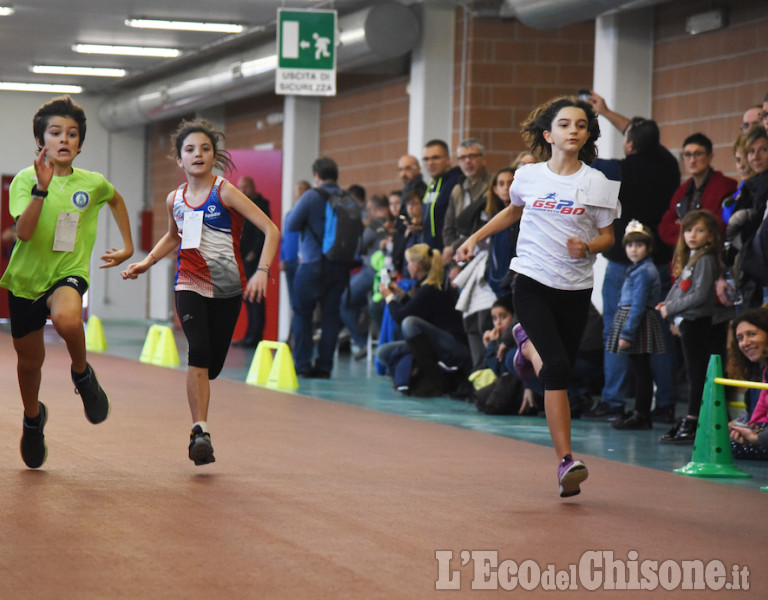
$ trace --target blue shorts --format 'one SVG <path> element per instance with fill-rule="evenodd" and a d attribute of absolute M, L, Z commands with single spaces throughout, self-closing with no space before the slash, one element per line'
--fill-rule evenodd
<path fill-rule="evenodd" d="M 34 300 L 16 297 L 9 291 L 8 296 L 11 330 L 13 339 L 22 338 L 31 333 L 43 328 L 50 313 L 47 303 L 48 298 L 60 287 L 72 287 L 82 296 L 88 290 L 88 285 L 84 278 L 74 276 L 69 276 L 55 283 L 45 294 Z"/>

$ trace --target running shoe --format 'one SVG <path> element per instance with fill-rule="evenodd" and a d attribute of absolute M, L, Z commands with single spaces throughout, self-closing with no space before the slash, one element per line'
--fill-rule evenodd
<path fill-rule="evenodd" d="M 579 460 L 574 460 L 570 454 L 564 456 L 558 468 L 558 477 L 560 497 L 568 497 L 580 494 L 580 483 L 587 479 L 588 475 L 588 471 L 584 463 Z"/>
<path fill-rule="evenodd" d="M 87 363 L 86 373 L 81 376 L 76 376 L 73 370 L 71 374 L 73 382 L 75 386 L 75 392 L 80 395 L 83 403 L 86 417 L 91 424 L 98 424 L 104 421 L 108 417 L 110 410 L 110 406 L 108 398 L 98 381 L 95 373 L 91 365 Z"/>
<path fill-rule="evenodd" d="M 524 381 L 535 378 L 536 374 L 532 364 L 522 353 L 523 346 L 527 343 L 528 337 L 520 323 L 518 323 L 513 328 L 512 332 L 517 345 L 517 349 L 513 358 L 513 363 L 514 369 L 518 376 Z"/>
<path fill-rule="evenodd" d="M 194 461 L 195 465 L 199 466 L 215 462 L 215 458 L 213 452 L 210 435 L 208 432 L 203 432 L 199 425 L 195 425 L 190 433 L 189 458 Z"/>
<path fill-rule="evenodd" d="M 36 469 L 43 465 L 47 456 L 47 448 L 45 442 L 43 430 L 46 423 L 48 414 L 47 408 L 44 403 L 39 402 L 40 417 L 38 426 L 33 426 L 29 425 L 26 418 L 23 419 L 23 431 L 20 446 L 21 454 L 24 462 L 29 468 Z"/>

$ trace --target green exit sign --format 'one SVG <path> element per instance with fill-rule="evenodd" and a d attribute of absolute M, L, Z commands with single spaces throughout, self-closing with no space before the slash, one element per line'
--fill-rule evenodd
<path fill-rule="evenodd" d="M 318 95 L 336 95 L 336 44 L 337 18 L 336 11 L 300 10 L 290 10 L 278 9 L 277 47 L 278 59 L 275 90 L 277 94 Z"/>

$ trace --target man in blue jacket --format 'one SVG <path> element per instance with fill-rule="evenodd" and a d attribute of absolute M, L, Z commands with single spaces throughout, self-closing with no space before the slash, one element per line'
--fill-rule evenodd
<path fill-rule="evenodd" d="M 341 327 L 340 314 L 341 296 L 349 280 L 350 265 L 331 261 L 324 257 L 322 249 L 325 221 L 326 198 L 318 189 L 322 190 L 331 195 L 343 193 L 338 184 L 338 166 L 332 159 L 320 157 L 312 165 L 315 187 L 304 192 L 286 218 L 285 227 L 288 231 L 301 232 L 299 251 L 301 261 L 296 270 L 294 281 L 293 329 L 294 341 L 293 358 L 297 374 L 302 377 L 329 378 L 333 367 L 333 359 L 339 332 Z M 313 314 L 319 302 L 321 306 L 321 337 L 319 341 L 317 360 L 312 364 L 313 349 L 313 331 L 312 324 Z"/>

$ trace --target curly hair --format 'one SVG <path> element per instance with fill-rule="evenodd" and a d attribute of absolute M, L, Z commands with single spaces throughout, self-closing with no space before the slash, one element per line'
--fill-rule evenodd
<path fill-rule="evenodd" d="M 768 309 L 764 306 L 737 314 L 730 322 L 728 334 L 727 361 L 727 365 L 726 369 L 729 377 L 744 380 L 755 376 L 756 370 L 759 374 L 759 368 L 746 357 L 740 349 L 736 337 L 736 330 L 739 325 L 744 322 L 748 323 L 768 334 Z M 764 355 L 762 361 L 763 365 L 768 359 L 768 355 Z"/>
<path fill-rule="evenodd" d="M 216 129 L 214 125 L 206 120 L 199 119 L 195 120 L 183 120 L 171 136 L 170 141 L 175 154 L 170 156 L 173 160 L 180 159 L 182 148 L 187 137 L 193 133 L 201 133 L 208 137 L 212 145 L 214 155 L 216 158 L 216 167 L 226 173 L 234 171 L 234 164 L 230 155 L 223 147 L 225 138 L 224 133 Z"/>
<path fill-rule="evenodd" d="M 569 107 L 575 107 L 584 111 L 587 119 L 587 130 L 589 135 L 585 143 L 579 151 L 578 159 L 589 165 L 597 156 L 596 140 L 601 136 L 597 116 L 590 103 L 571 96 L 561 96 L 553 99 L 541 105 L 533 111 L 521 125 L 521 133 L 524 141 L 530 148 L 531 153 L 537 161 L 548 161 L 552 155 L 551 145 L 544 137 L 544 131 L 551 131 L 554 120 L 562 108 Z"/>

